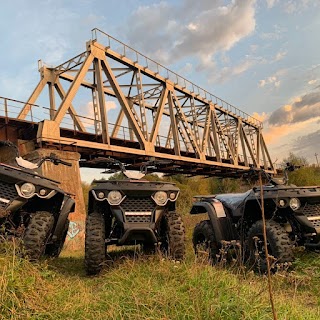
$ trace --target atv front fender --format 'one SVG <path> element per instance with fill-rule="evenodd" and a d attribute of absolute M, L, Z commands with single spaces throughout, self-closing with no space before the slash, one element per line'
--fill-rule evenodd
<path fill-rule="evenodd" d="M 196 204 L 195 202 L 190 212 L 190 214 L 198 214 L 207 213 L 211 222 L 212 226 L 214 230 L 216 241 L 219 242 L 222 240 L 227 240 L 226 236 L 223 233 L 223 223 L 222 219 L 226 217 L 225 213 L 223 217 L 218 217 L 217 211 L 213 205 L 207 202 L 197 202 Z M 220 212 L 219 215 L 221 215 Z"/>
<path fill-rule="evenodd" d="M 71 198 L 67 196 L 65 196 L 63 206 L 60 212 L 60 214 L 54 230 L 52 238 L 53 240 L 60 239 L 64 231 L 64 228 L 66 221 L 68 218 L 69 213 L 74 211 L 75 207 L 75 201 Z"/>

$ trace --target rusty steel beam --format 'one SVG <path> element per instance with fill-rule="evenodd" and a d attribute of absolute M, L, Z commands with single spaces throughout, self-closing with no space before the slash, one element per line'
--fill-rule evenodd
<path fill-rule="evenodd" d="M 63 136 L 63 120 L 69 110 L 75 128 L 84 134 L 87 128 L 80 122 L 79 117 L 89 117 L 71 104 L 80 88 L 87 88 L 96 92 L 95 98 L 96 110 L 89 113 L 98 116 L 99 126 L 94 127 L 97 142 L 83 141 L 72 138 L 72 143 L 95 149 L 100 145 L 102 149 L 118 152 L 186 161 L 195 164 L 219 166 L 245 171 L 250 165 L 266 168 L 271 172 L 275 172 L 262 132 L 262 124 L 254 118 L 204 90 L 161 65 L 122 43 L 118 42 L 121 50 L 94 40 L 87 42 L 87 50 L 55 68 L 50 68 L 51 74 L 45 73 L 27 103 L 34 103 L 47 83 L 49 84 L 50 122 L 43 126 L 50 136 L 38 131 L 38 142 L 63 141 L 71 138 Z M 60 90 L 61 104 L 57 107 L 54 98 L 53 85 L 57 88 L 58 81 L 63 81 L 70 87 L 62 95 Z M 116 102 L 117 115 L 110 118 L 106 108 L 106 96 L 111 96 Z M 17 118 L 24 119 L 30 109 L 27 104 Z M 129 58 L 130 54 L 137 57 L 133 60 Z M 209 172 L 218 172 L 212 168 Z M 109 35 L 103 34 L 108 39 Z"/>

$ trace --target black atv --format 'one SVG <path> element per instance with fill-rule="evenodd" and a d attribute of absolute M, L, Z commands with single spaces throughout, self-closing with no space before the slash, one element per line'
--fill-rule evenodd
<path fill-rule="evenodd" d="M 22 239 L 24 250 L 24 254 L 31 260 L 38 260 L 41 256 L 46 255 L 57 257 L 61 251 L 67 234 L 69 223 L 68 216 L 70 212 L 74 211 L 75 203 L 71 196 L 58 187 L 59 182 L 45 177 L 35 172 L 45 161 L 49 161 L 56 165 L 60 164 L 71 166 L 71 164 L 61 160 L 53 154 L 47 157 L 40 159 L 37 164 L 29 162 L 20 157 L 16 146 L 8 141 L 0 141 L 0 234 L 2 239 L 9 239 L 13 237 Z"/>
<path fill-rule="evenodd" d="M 251 265 L 263 272 L 267 271 L 267 262 L 264 249 L 263 227 L 261 207 L 261 187 L 256 187 L 244 193 L 196 196 L 190 214 L 196 214 L 207 213 L 210 219 L 202 221 L 195 226 L 193 234 L 193 243 L 196 254 L 201 250 L 206 250 L 211 262 L 216 263 L 221 256 L 221 250 L 223 244 L 237 241 L 244 250 L 244 256 Z M 271 267 L 275 271 L 280 265 L 289 264 L 294 260 L 293 250 L 294 246 L 302 245 L 309 248 L 320 248 L 320 186 L 300 187 L 293 185 L 287 185 L 288 179 L 287 172 L 294 169 L 293 165 L 287 164 L 284 178 L 272 178 L 267 175 L 268 183 L 263 188 L 264 207 L 266 222 L 267 245 L 269 254 L 274 260 Z"/>
<path fill-rule="evenodd" d="M 185 253 L 185 230 L 181 217 L 176 211 L 176 201 L 180 191 L 174 184 L 166 182 L 152 182 L 145 180 L 140 180 L 145 174 L 140 172 L 131 172 L 125 169 L 119 161 L 112 159 L 107 160 L 110 166 L 114 165 L 120 166 L 121 170 L 129 179 L 123 180 L 94 180 L 89 194 L 88 213 L 86 223 L 85 250 L 85 266 L 87 274 L 95 274 L 99 273 L 105 260 L 108 245 L 115 245 L 120 246 L 141 244 L 144 250 L 148 252 L 153 252 L 158 244 L 161 250 L 174 260 L 183 260 Z"/>

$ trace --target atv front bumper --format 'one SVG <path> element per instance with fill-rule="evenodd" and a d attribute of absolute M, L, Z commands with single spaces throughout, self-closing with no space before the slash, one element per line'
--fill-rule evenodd
<path fill-rule="evenodd" d="M 124 223 L 124 229 L 125 231 L 122 237 L 118 240 L 118 244 L 120 245 L 129 244 L 135 244 L 141 242 L 155 243 L 157 242 L 157 238 L 154 232 L 155 227 L 153 223 L 149 224 L 140 223 L 142 224 L 134 223 Z"/>

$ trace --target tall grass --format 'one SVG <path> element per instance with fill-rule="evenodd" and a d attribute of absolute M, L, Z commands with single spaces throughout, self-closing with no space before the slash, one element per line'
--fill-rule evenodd
<path fill-rule="evenodd" d="M 64 251 L 59 259 L 43 261 L 37 264 L 32 264 L 16 255 L 16 247 L 13 243 L 1 245 L 0 264 L 0 319 L 158 319 L 273 319 L 269 303 L 266 277 L 257 275 L 251 272 L 239 273 L 236 269 L 212 267 L 201 261 L 197 261 L 193 254 L 190 241 L 191 229 L 187 227 L 188 244 L 187 257 L 185 263 L 175 263 L 166 259 L 160 255 L 148 256 L 143 255 L 137 250 L 115 250 L 110 253 L 110 259 L 100 275 L 96 277 L 87 277 L 83 270 L 83 251 L 73 252 Z M 280 272 L 272 277 L 276 307 L 279 319 L 320 319 L 320 259 L 319 254 L 299 252 L 292 272 Z M 188 226 L 196 221 L 186 221 Z"/>

